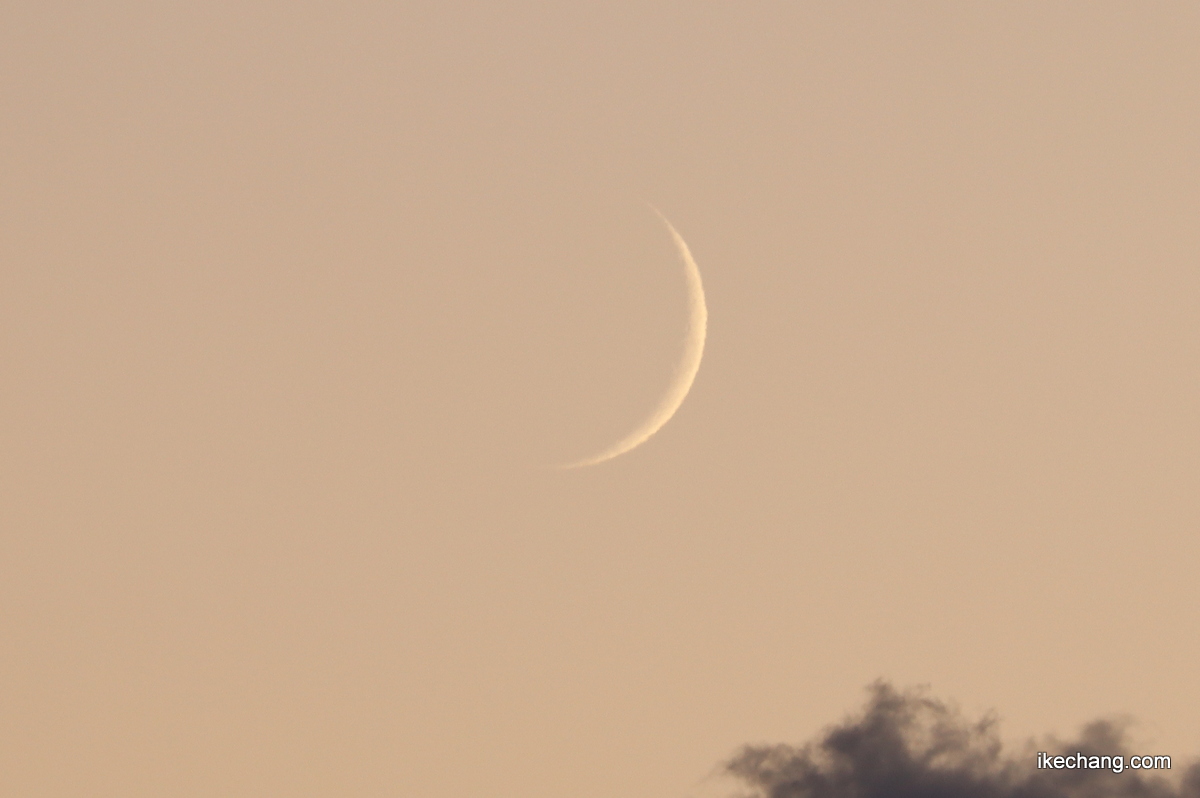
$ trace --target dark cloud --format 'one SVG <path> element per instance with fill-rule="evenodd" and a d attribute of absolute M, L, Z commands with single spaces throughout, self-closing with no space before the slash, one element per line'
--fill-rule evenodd
<path fill-rule="evenodd" d="M 1025 750 L 1007 752 L 1001 744 L 993 716 L 972 723 L 954 708 L 918 690 L 901 692 L 881 681 L 870 687 L 870 697 L 862 714 L 826 730 L 818 739 L 799 748 L 787 745 L 747 746 L 725 765 L 727 772 L 750 787 L 753 795 L 763 798 L 1200 798 L 1200 763 L 1187 763 L 1172 755 L 1172 770 L 1143 770 L 1130 767 L 1130 755 L 1171 754 L 1165 751 L 1130 751 L 1122 724 L 1098 720 L 1086 726 L 1075 741 L 1049 738 L 1040 745 L 1030 742 Z M 1120 757 L 1121 773 L 1112 768 L 1037 769 L 1037 752 L 1066 756 L 1082 754 L 1088 758 L 1108 756 L 1111 765 Z"/>

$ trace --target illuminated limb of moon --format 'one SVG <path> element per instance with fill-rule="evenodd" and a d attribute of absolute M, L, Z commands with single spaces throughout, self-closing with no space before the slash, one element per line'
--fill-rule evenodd
<path fill-rule="evenodd" d="M 670 420 L 682 404 L 688 394 L 700 367 L 706 338 L 707 311 L 700 273 L 685 241 L 665 217 L 655 209 L 671 234 L 684 267 L 687 287 L 688 325 L 682 355 L 675 368 L 671 384 L 650 416 L 631 433 L 594 456 L 559 467 L 566 469 L 579 468 L 598 464 L 617 457 L 643 444 Z"/>

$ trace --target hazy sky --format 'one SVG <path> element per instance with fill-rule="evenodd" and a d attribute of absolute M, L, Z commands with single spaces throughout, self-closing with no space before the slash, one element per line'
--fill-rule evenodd
<path fill-rule="evenodd" d="M 1194 3 L 380 3 L 356 2 L 54 3 L 0 6 L 0 794 L 36 798 L 334 796 L 684 798 L 712 790 L 707 777 L 745 743 L 801 742 L 861 704 L 867 683 L 926 684 L 971 712 L 998 710 L 1005 735 L 1071 734 L 1093 717 L 1132 713 L 1135 753 L 1199 754 L 1200 557 L 1200 329 L 1200 6 Z M 669 235 L 646 204 L 657 206 L 690 245 L 708 293 L 708 344 L 693 390 L 674 419 L 642 447 L 600 466 L 563 472 L 548 467 L 594 454 L 637 427 L 667 388 L 686 326 L 686 284 Z"/>

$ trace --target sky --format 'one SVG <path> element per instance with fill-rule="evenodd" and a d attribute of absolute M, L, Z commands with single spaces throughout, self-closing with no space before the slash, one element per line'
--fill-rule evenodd
<path fill-rule="evenodd" d="M 25 796 L 467 796 L 685 798 L 725 794 L 726 775 L 768 791 L 763 772 L 728 767 L 746 746 L 818 744 L 889 684 L 899 697 L 921 684 L 971 717 L 997 712 L 1004 740 L 1075 739 L 1093 723 L 1128 717 L 1127 750 L 1188 760 L 1200 754 L 1195 664 L 1200 658 L 1199 338 L 1200 256 L 1200 9 L 1194 3 L 693 3 L 45 2 L 0 7 L 0 793 Z M 687 284 L 669 233 L 653 205 L 685 239 L 705 283 L 709 334 L 696 381 L 676 416 L 643 445 L 602 465 L 563 471 L 636 430 L 668 390 L 687 330 Z"/>

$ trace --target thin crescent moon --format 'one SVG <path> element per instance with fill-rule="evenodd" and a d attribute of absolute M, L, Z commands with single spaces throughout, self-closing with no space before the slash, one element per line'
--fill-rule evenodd
<path fill-rule="evenodd" d="M 689 392 L 700 367 L 706 338 L 707 324 L 707 310 L 701 277 L 697 266 L 685 241 L 660 211 L 652 208 L 669 230 L 684 267 L 688 299 L 688 327 L 681 357 L 676 366 L 671 384 L 650 416 L 632 432 L 595 456 L 562 466 L 564 470 L 595 465 L 617 457 L 643 444 L 669 421 L 681 406 Z"/>

